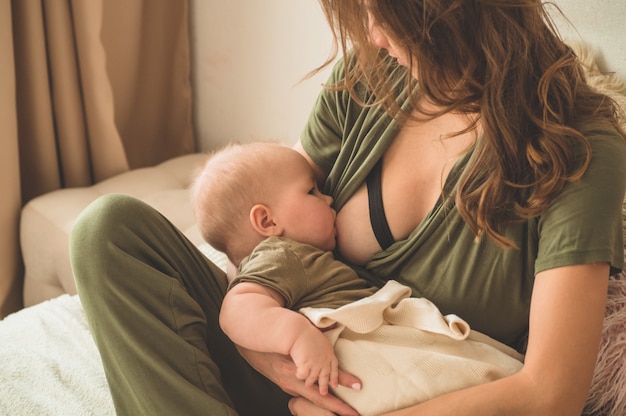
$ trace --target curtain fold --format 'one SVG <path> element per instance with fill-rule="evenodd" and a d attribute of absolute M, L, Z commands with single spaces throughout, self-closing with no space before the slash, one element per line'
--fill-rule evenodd
<path fill-rule="evenodd" d="M 11 10 L 10 0 L 0 0 L 0 51 L 5 51 L 0 64 L 0 132 L 0 189 L 3 195 L 3 200 L 0 204 L 0 257 L 0 317 L 20 307 L 21 303 L 21 287 L 19 277 L 22 271 L 22 265 L 19 259 L 18 230 L 19 211 L 21 206 L 20 175 L 18 162 L 19 154 L 17 136 L 17 113 L 15 105 L 15 76 L 13 54 Z"/>
<path fill-rule="evenodd" d="M 191 102 L 192 97 L 189 68 L 190 56 L 187 1 L 173 0 L 105 0 L 104 5 L 104 21 L 112 23 L 102 26 L 102 41 L 107 52 L 107 66 L 110 82 L 115 94 L 115 118 L 117 127 L 123 139 L 129 163 L 132 168 L 153 165 L 172 155 L 185 154 L 195 151 L 195 145 L 190 104 L 180 105 Z"/>
<path fill-rule="evenodd" d="M 104 55 L 99 38 L 102 0 L 85 2 L 80 0 L 76 4 L 89 4 L 89 8 L 75 10 L 70 1 L 45 1 L 21 0 L 13 2 L 14 43 L 20 159 L 23 198 L 26 202 L 33 197 L 62 187 L 85 186 L 128 169 L 125 153 L 113 120 L 112 97 L 104 66 Z"/>
<path fill-rule="evenodd" d="M 169 158 L 196 151 L 191 120 L 191 91 L 187 0 L 0 0 L 0 43 L 1 121 L 4 133 L 0 138 L 2 152 L 0 156 L 1 190 L 8 197 L 1 202 L 0 221 L 3 231 L 0 242 L 0 317 L 17 308 L 22 276 L 18 234 L 19 213 L 22 206 L 36 196 L 64 187 L 87 186 L 129 169 L 153 165 Z"/>

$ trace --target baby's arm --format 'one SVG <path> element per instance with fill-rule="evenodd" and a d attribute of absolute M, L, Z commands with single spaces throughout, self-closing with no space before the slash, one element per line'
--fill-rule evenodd
<path fill-rule="evenodd" d="M 243 282 L 234 286 L 225 296 L 220 313 L 220 325 L 227 336 L 236 344 L 248 349 L 263 352 L 273 352 L 291 356 L 297 368 L 296 376 L 310 386 L 318 381 L 320 394 L 327 394 L 329 385 L 335 389 L 338 384 L 338 361 L 334 353 L 332 343 L 308 319 L 299 313 L 284 307 L 285 302 L 282 296 L 275 290 L 252 282 Z"/>

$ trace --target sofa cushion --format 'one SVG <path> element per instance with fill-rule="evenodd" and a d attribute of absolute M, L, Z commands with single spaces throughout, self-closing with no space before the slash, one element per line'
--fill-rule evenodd
<path fill-rule="evenodd" d="M 20 239 L 25 268 L 24 287 L 24 306 L 29 306 L 66 293 L 75 294 L 76 290 L 70 264 L 68 243 L 69 233 L 77 216 L 85 207 L 99 196 L 109 193 L 121 193 L 133 196 L 149 204 L 158 210 L 177 226 L 194 244 L 199 245 L 203 242 L 196 225 L 189 198 L 188 187 L 192 181 L 194 172 L 205 159 L 205 155 L 197 153 L 174 158 L 156 166 L 128 171 L 89 187 L 63 189 L 51 192 L 33 199 L 22 209 L 20 231 Z"/>

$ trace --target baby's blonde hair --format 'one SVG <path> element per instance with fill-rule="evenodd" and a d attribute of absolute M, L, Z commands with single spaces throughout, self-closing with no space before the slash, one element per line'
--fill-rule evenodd
<path fill-rule="evenodd" d="M 246 228 L 249 224 L 249 211 L 256 204 L 264 202 L 269 190 L 268 178 L 276 163 L 271 157 L 280 145 L 267 142 L 255 142 L 243 144 L 230 144 L 221 149 L 209 154 L 208 159 L 199 171 L 190 189 L 193 210 L 203 239 L 216 249 L 225 253 L 231 261 L 248 254 L 251 248 L 240 246 L 248 241 L 245 237 Z"/>

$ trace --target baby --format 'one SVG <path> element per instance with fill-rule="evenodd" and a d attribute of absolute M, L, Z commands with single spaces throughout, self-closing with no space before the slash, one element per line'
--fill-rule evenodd
<path fill-rule="evenodd" d="M 204 239 L 215 248 L 225 253 L 230 261 L 238 267 L 238 275 L 231 281 L 220 312 L 220 326 L 234 343 L 251 350 L 289 355 L 297 367 L 297 376 L 308 386 L 317 383 L 321 394 L 327 394 L 331 387 L 337 395 L 339 363 L 336 352 L 338 334 L 330 335 L 334 330 L 324 331 L 314 325 L 301 311 L 308 311 L 311 318 L 321 311 L 335 311 L 368 301 L 378 290 L 359 277 L 353 269 L 333 257 L 336 242 L 335 215 L 331 197 L 320 192 L 311 167 L 303 156 L 291 148 L 269 143 L 251 143 L 242 145 L 230 145 L 211 155 L 192 186 L 192 200 L 197 221 Z M 428 315 L 427 331 L 440 334 L 461 351 L 470 342 L 482 346 L 487 336 L 477 341 L 465 340 L 470 332 L 467 323 L 452 315 L 443 317 L 435 306 L 424 299 L 409 298 L 411 290 L 391 280 L 401 295 L 385 305 L 397 311 L 420 311 L 407 313 L 411 322 L 425 322 Z M 511 374 L 521 368 L 520 355 L 490 339 L 490 350 L 483 360 L 489 368 L 487 377 L 474 383 Z M 332 328 L 336 322 L 323 315 L 318 324 Z M 373 410 L 360 408 L 348 399 L 353 392 L 341 397 L 363 414 Z M 436 395 L 461 386 L 446 381 L 447 386 Z M 367 386 L 373 383 L 363 375 L 355 374 Z M 401 302 L 415 302 L 407 309 L 398 308 Z M 424 325 L 419 324 L 418 336 L 424 336 Z M 419 401 L 432 397 L 430 392 Z M 359 390 L 362 386 L 354 385 L 352 390 Z M 339 333 L 347 323 L 341 322 Z M 477 345 L 471 345 L 471 354 Z M 377 397 L 382 393 L 374 390 Z"/>

